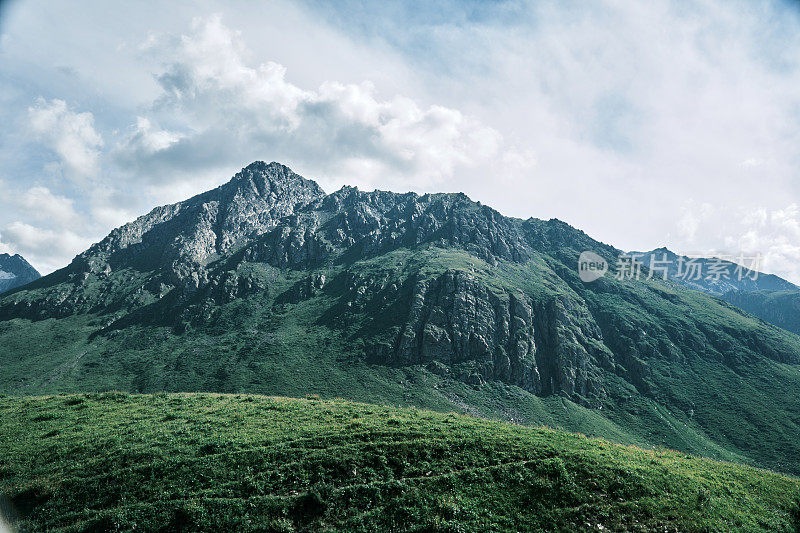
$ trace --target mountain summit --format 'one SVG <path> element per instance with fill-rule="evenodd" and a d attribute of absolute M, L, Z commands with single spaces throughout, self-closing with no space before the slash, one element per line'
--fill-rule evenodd
<path fill-rule="evenodd" d="M 216 258 L 223 256 L 245 240 L 252 239 L 268 231 L 283 217 L 292 214 L 296 208 L 324 196 L 324 192 L 315 182 L 302 178 L 286 167 L 277 163 L 256 162 L 243 169 L 226 184 L 182 202 L 157 208 L 135 221 L 115 230 L 105 239 L 77 257 L 70 269 L 96 272 L 121 266 L 140 265 L 145 268 L 169 269 L 178 281 L 196 273 L 199 268 Z"/>
<path fill-rule="evenodd" d="M 257 162 L 245 168 L 225 185 L 177 204 L 162 207 L 114 231 L 64 268 L 0 300 L 0 392 L 30 393 L 96 390 L 253 392 L 297 396 L 312 394 L 461 411 L 528 424 L 553 425 L 633 443 L 665 446 L 726 459 L 744 460 L 784 471 L 800 472 L 800 408 L 796 395 L 785 394 L 800 387 L 800 338 L 764 323 L 713 296 L 656 280 L 617 280 L 611 273 L 589 284 L 580 280 L 576 266 L 581 252 L 590 250 L 613 265 L 621 252 L 560 221 L 510 218 L 461 194 L 402 194 L 345 187 L 330 194 L 280 164 Z"/>
<path fill-rule="evenodd" d="M 42 277 L 38 271 L 27 262 L 22 256 L 18 255 L 0 254 L 0 294 L 24 285 Z"/>

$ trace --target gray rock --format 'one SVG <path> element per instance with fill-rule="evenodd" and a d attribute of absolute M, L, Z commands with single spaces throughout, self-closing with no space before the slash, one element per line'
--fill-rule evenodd
<path fill-rule="evenodd" d="M 41 276 L 38 271 L 29 264 L 22 256 L 18 255 L 0 254 L 0 294 L 17 288 L 32 282 L 40 278 Z"/>

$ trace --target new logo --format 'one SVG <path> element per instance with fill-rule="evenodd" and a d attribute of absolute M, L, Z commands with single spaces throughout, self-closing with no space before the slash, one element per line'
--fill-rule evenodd
<path fill-rule="evenodd" d="M 586 283 L 592 282 L 604 276 L 608 269 L 608 265 L 607 261 L 597 254 L 590 251 L 585 251 L 580 254 L 578 261 L 578 271 L 580 279 Z"/>

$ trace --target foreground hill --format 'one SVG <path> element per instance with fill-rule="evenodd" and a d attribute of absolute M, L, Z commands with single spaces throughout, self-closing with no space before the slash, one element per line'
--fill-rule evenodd
<path fill-rule="evenodd" d="M 527 428 L 450 414 L 334 401 L 203 394 L 136 396 L 118 393 L 52 397 L 8 397 L 0 399 L 0 490 L 12 504 L 21 526 L 32 531 L 266 531 L 336 530 L 359 531 L 576 530 L 655 531 L 793 531 L 798 519 L 799 480 L 765 471 L 688 456 L 677 452 L 644 450 L 546 429 Z"/>
<path fill-rule="evenodd" d="M 161 207 L 118 229 L 79 256 L 67 267 L 0 298 L 0 392 L 22 394 L 122 390 L 134 392 L 240 392 L 295 396 L 311 393 L 354 400 L 463 412 L 530 425 L 549 425 L 632 444 L 665 446 L 719 459 L 738 461 L 800 474 L 800 337 L 763 322 L 710 295 L 654 280 L 618 280 L 612 275 L 619 251 L 558 220 L 514 220 L 461 194 L 402 194 L 344 188 L 329 194 L 281 164 L 257 162 L 245 168 L 223 186 L 177 204 Z M 592 283 L 583 283 L 577 273 L 578 256 L 588 249 L 612 264 L 612 273 Z"/>
<path fill-rule="evenodd" d="M 41 277 L 38 271 L 33 267 L 21 256 L 17 255 L 4 254 L 0 254 L 0 294 L 14 289 L 36 280 Z"/>

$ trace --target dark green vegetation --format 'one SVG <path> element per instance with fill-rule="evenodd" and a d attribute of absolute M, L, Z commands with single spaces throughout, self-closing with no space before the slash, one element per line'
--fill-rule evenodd
<path fill-rule="evenodd" d="M 9 497 L 27 529 L 57 531 L 287 531 L 312 530 L 383 531 L 591 530 L 640 531 L 793 531 L 797 523 L 800 480 L 769 472 L 663 450 L 644 450 L 546 429 L 527 428 L 456 415 L 345 402 L 205 394 L 163 394 L 136 396 L 116 392 L 73 396 L 0 398 L 0 490 Z"/>
<path fill-rule="evenodd" d="M 281 165 L 254 163 L 222 187 L 176 205 L 163 207 L 119 229 L 75 259 L 69 267 L 4 296 L 0 301 L 0 392 L 20 394 L 122 390 L 134 392 L 201 391 L 303 396 L 310 393 L 353 400 L 463 412 L 530 425 L 544 424 L 630 444 L 658 446 L 795 473 L 800 470 L 800 337 L 760 321 L 717 298 L 658 281 L 618 281 L 611 276 L 586 285 L 575 271 L 579 252 L 592 249 L 614 265 L 618 251 L 557 220 L 510 219 L 459 194 L 416 195 L 343 189 L 329 195 Z"/>
<path fill-rule="evenodd" d="M 749 270 L 746 259 L 742 265 L 717 258 L 691 258 L 684 256 L 679 256 L 665 248 L 660 248 L 647 252 L 630 252 L 629 255 L 636 258 L 643 266 L 653 266 L 659 277 L 663 275 L 666 266 L 669 283 L 714 295 L 767 322 L 800 335 L 800 290 L 793 284 L 777 276 Z"/>
<path fill-rule="evenodd" d="M 800 334 L 800 291 L 796 290 L 766 291 L 768 290 L 749 292 L 731 292 L 724 295 L 723 299 L 768 322 L 795 333 Z"/>

